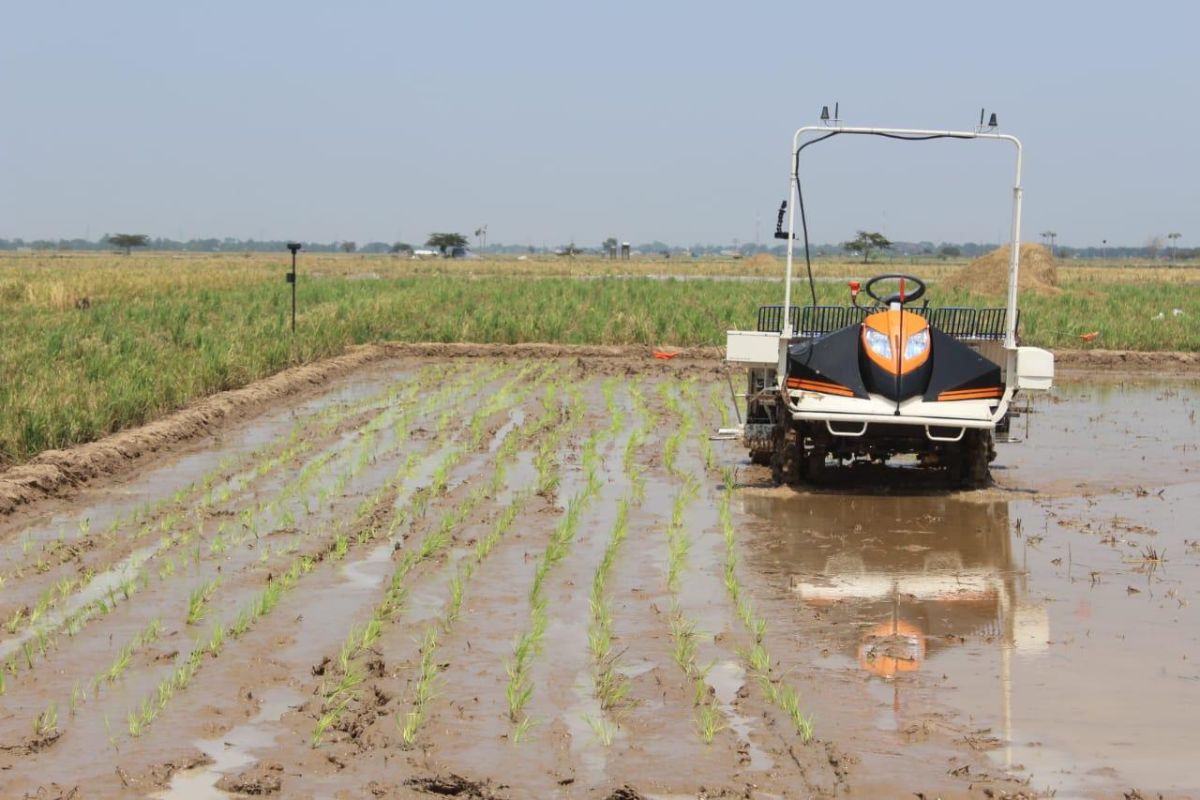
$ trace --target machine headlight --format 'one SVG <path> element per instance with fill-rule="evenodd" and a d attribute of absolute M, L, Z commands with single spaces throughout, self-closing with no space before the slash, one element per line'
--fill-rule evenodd
<path fill-rule="evenodd" d="M 887 335 L 869 327 L 865 327 L 865 340 L 867 345 L 871 351 L 884 358 L 890 359 L 892 356 L 890 343 Z"/>
<path fill-rule="evenodd" d="M 910 360 L 918 357 L 924 354 L 929 348 L 930 340 L 928 329 L 924 329 L 907 337 L 903 355 L 904 360 Z"/>

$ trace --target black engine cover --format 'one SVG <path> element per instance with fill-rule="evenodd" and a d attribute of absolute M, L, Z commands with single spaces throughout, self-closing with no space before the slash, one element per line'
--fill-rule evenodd
<path fill-rule="evenodd" d="M 1000 367 L 956 339 L 930 326 L 930 357 L 923 365 L 899 378 L 876 365 L 865 353 L 861 341 L 861 324 L 854 324 L 817 338 L 789 345 L 787 378 L 809 379 L 834 383 L 847 388 L 858 398 L 865 399 L 873 392 L 896 402 L 921 394 L 926 401 L 936 401 L 939 394 L 946 391 L 995 387 L 1001 385 Z"/>
<path fill-rule="evenodd" d="M 855 324 L 817 338 L 790 345 L 788 351 L 788 369 L 786 378 L 811 379 L 836 383 L 852 391 L 856 398 L 867 399 L 868 395 L 859 366 L 859 346 L 861 325 Z"/>
<path fill-rule="evenodd" d="M 933 368 L 924 396 L 924 401 L 936 401 L 939 394 L 946 391 L 989 388 L 1001 386 L 1001 370 L 999 366 L 954 338 L 931 327 L 931 357 Z"/>

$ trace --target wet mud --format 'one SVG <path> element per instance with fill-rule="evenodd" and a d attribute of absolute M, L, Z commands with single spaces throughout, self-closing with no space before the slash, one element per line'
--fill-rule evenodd
<path fill-rule="evenodd" d="M 568 352 L 443 361 L 444 352 L 387 360 L 170 452 L 142 459 L 138 469 L 17 511 L 0 522 L 0 791 L 4 797 L 360 797 L 1012 797 L 1200 794 L 1190 763 L 1200 685 L 1196 591 L 1200 558 L 1196 382 L 1138 379 L 1065 384 L 1015 425 L 1026 441 L 1001 447 L 990 489 L 959 493 L 913 465 L 833 470 L 828 484 L 801 490 L 775 487 L 734 442 L 709 438 L 729 413 L 717 368 L 701 358 L 656 362 L 612 355 L 599 368 Z"/>

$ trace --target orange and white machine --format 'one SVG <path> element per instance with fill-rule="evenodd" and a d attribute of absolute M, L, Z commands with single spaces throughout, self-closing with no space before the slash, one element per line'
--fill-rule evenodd
<path fill-rule="evenodd" d="M 1021 144 L 1016 137 L 995 132 L 995 115 L 972 132 L 843 127 L 837 119 L 799 129 L 793 137 L 789 199 L 780 208 L 776 236 L 788 240 L 783 304 L 760 307 L 756 331 L 728 331 L 726 362 L 747 369 L 746 416 L 741 434 L 754 462 L 771 465 L 777 483 L 820 480 L 831 459 L 843 464 L 858 459 L 885 461 L 899 455 L 917 455 L 920 465 L 946 469 L 954 483 L 974 488 L 986 484 L 997 436 L 1008 437 L 1014 401 L 1020 393 L 1050 390 L 1054 374 L 1054 355 L 1041 348 L 1019 346 L 1017 297 L 1021 206 Z M 997 308 L 943 307 L 929 305 L 926 283 L 913 275 L 886 274 L 850 284 L 850 305 L 819 305 L 812 273 L 800 175 L 800 156 L 806 148 L 837 136 L 877 136 L 908 141 L 948 139 L 1008 142 L 1016 149 L 1016 174 L 1012 197 L 1011 248 L 1006 306 Z M 798 207 L 812 303 L 794 306 L 791 294 Z"/>

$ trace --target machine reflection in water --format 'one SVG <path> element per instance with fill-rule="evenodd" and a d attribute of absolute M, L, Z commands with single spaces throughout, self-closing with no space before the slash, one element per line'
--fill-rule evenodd
<path fill-rule="evenodd" d="M 894 711 L 900 711 L 900 675 L 919 672 L 943 653 L 968 641 L 991 640 L 999 646 L 1000 709 L 1006 741 L 1011 741 L 1011 661 L 1013 649 L 1032 656 L 1045 651 L 1050 636 L 1048 611 L 1029 597 L 1024 572 L 1013 558 L 1015 532 L 1010 524 L 1007 502 L 983 502 L 942 495 L 868 496 L 830 493 L 784 498 L 747 495 L 744 499 L 744 510 L 771 521 L 784 534 L 771 554 L 788 574 L 791 592 L 807 607 L 820 610 L 837 637 L 839 651 L 869 674 L 892 685 Z"/>

